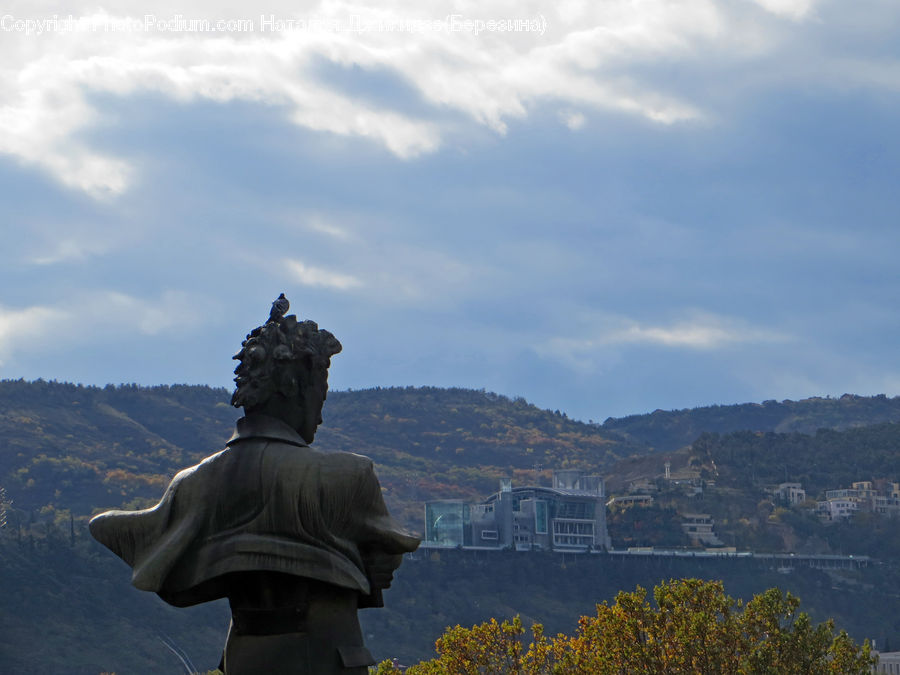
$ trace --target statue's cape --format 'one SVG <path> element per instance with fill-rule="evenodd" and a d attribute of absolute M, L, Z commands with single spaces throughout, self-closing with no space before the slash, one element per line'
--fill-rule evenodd
<path fill-rule="evenodd" d="M 389 516 L 370 459 L 351 453 L 323 453 L 310 449 L 293 429 L 278 420 L 262 416 L 242 418 L 226 449 L 177 474 L 156 506 L 139 512 L 108 511 L 90 520 L 91 534 L 133 567 L 133 584 L 140 589 L 155 592 L 172 604 L 186 606 L 225 596 L 227 574 L 252 571 L 282 572 L 318 580 L 359 591 L 363 597 L 377 592 L 367 575 L 367 567 L 377 559 L 394 558 L 399 565 L 399 554 L 415 550 L 420 540 L 406 532 Z"/>

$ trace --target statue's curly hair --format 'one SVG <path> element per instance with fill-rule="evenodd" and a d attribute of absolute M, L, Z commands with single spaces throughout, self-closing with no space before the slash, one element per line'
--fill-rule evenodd
<path fill-rule="evenodd" d="M 253 329 L 242 343 L 242 348 L 233 358 L 240 361 L 234 372 L 236 387 L 230 404 L 250 410 L 265 404 L 276 392 L 291 398 L 297 396 L 309 378 L 319 377 L 326 381 L 330 357 L 340 352 L 343 346 L 328 330 L 320 330 L 315 322 L 308 320 L 299 322 L 294 314 L 271 320 L 263 325 Z"/>

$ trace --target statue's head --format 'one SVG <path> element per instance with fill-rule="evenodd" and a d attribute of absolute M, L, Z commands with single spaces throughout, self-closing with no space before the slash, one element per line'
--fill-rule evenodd
<path fill-rule="evenodd" d="M 246 414 L 261 413 L 281 419 L 297 430 L 307 443 L 312 442 L 316 428 L 321 421 L 321 411 L 327 392 L 327 380 L 330 358 L 342 350 L 341 344 L 329 331 L 319 329 L 316 323 L 310 320 L 299 322 L 295 315 L 276 316 L 263 325 L 252 330 L 243 342 L 241 350 L 233 357 L 241 363 L 234 369 L 236 388 L 232 397 L 232 406 L 244 408 Z"/>

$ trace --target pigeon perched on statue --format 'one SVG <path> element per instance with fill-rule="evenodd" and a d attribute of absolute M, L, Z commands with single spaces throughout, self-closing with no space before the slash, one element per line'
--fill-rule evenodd
<path fill-rule="evenodd" d="M 278 321 L 285 315 L 291 305 L 282 292 L 277 299 L 272 304 L 269 317 L 268 322 Z"/>

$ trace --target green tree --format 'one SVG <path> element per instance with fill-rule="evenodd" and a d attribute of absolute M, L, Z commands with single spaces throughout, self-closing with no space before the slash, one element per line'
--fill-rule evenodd
<path fill-rule="evenodd" d="M 499 623 L 494 619 L 470 629 L 459 627 L 449 628 L 436 642 L 437 658 L 411 667 L 407 670 L 408 675 L 478 675 L 488 673 L 503 673 L 513 675 L 525 675 L 532 672 L 524 657 L 526 652 L 521 639 L 525 631 L 517 615 L 513 620 Z"/>
<path fill-rule="evenodd" d="M 843 630 L 836 634 L 832 619 L 818 625 L 813 625 L 807 614 L 798 611 L 800 600 L 789 593 L 784 594 L 778 589 L 773 588 L 755 597 L 748 603 L 743 616 L 744 629 L 750 639 L 750 646 L 745 658 L 748 668 L 747 672 L 758 673 L 805 673 L 816 675 L 869 672 L 873 660 L 868 642 L 858 647 Z"/>
<path fill-rule="evenodd" d="M 450 627 L 436 643 L 437 658 L 409 667 L 408 675 L 600 675 L 649 674 L 658 675 L 864 675 L 876 661 L 867 642 L 860 647 L 842 631 L 836 633 L 832 620 L 814 626 L 807 615 L 799 610 L 799 599 L 774 588 L 756 596 L 747 605 L 726 595 L 721 582 L 685 578 L 661 584 L 654 589 L 652 606 L 644 588 L 618 594 L 613 604 L 599 603 L 596 616 L 582 616 L 575 635 L 546 638 L 539 623 L 532 627 L 532 642 L 526 647 L 523 641 L 524 629 L 519 618 L 499 623 L 494 619 L 471 628 Z M 381 675 L 397 675 L 400 671 L 386 661 L 371 672 Z"/>

